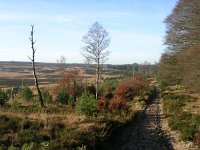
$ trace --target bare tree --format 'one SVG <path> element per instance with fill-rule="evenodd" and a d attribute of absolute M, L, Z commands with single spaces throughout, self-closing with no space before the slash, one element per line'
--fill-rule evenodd
<path fill-rule="evenodd" d="M 87 46 L 83 47 L 83 51 L 84 51 L 82 55 L 85 57 L 86 61 L 86 62 L 91 64 L 93 63 L 95 64 L 96 72 L 96 99 L 98 99 L 98 90 L 100 82 L 100 64 L 104 63 L 108 58 L 108 56 L 110 53 L 111 52 L 104 50 L 109 46 L 110 42 L 110 38 L 108 32 L 104 29 L 102 25 L 101 25 L 97 22 L 95 22 L 89 29 L 88 33 L 87 34 L 83 36 L 82 40 L 86 45 Z"/>
<path fill-rule="evenodd" d="M 199 55 L 197 54 L 192 55 L 192 52 L 197 49 L 199 50 L 200 32 L 200 1 L 198 0 L 178 0 L 177 4 L 171 13 L 165 20 L 166 28 L 165 43 L 164 43 L 167 47 L 166 51 L 161 57 L 160 62 L 157 66 L 156 73 L 157 71 L 157 79 L 164 85 L 169 85 L 182 84 L 185 82 L 185 78 L 187 74 L 184 69 L 191 73 L 195 72 L 196 70 L 191 71 L 190 69 L 192 69 L 195 65 L 188 60 L 187 61 L 188 58 L 192 59 L 194 57 L 195 61 L 196 60 L 194 55 Z M 197 81 L 194 81 L 192 77 L 188 74 L 188 80 L 197 83 Z M 183 64 L 188 67 L 183 67 Z M 185 59 L 180 59 L 180 58 L 184 58 Z M 191 49 L 191 53 L 189 52 Z M 189 55 L 190 57 L 186 56 Z"/>
<path fill-rule="evenodd" d="M 200 32 L 200 1 L 198 0 L 179 0 L 177 3 L 176 7 L 174 8 L 172 12 L 165 20 L 166 27 L 165 44 L 167 46 L 167 50 L 172 53 L 188 49 L 195 45 L 195 44 L 199 42 L 200 38 L 199 34 Z"/>
<path fill-rule="evenodd" d="M 36 88 L 37 88 L 39 99 L 41 106 L 42 107 L 44 107 L 44 104 L 41 92 L 40 90 L 38 81 L 36 73 L 35 64 L 35 56 L 36 48 L 35 50 L 34 45 L 36 41 L 34 39 L 34 27 L 32 24 L 31 28 L 31 32 L 30 35 L 31 35 L 29 39 L 30 39 L 31 43 L 32 54 L 32 58 L 29 57 L 29 59 L 30 59 L 32 63 L 33 75 L 35 83 Z"/>
<path fill-rule="evenodd" d="M 59 59 L 57 59 L 58 68 L 61 73 L 64 73 L 65 71 L 65 69 L 67 65 L 66 63 L 67 59 L 65 56 L 61 55 Z"/>

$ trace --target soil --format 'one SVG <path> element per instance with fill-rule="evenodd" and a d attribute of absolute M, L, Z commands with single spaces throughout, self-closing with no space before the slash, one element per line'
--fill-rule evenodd
<path fill-rule="evenodd" d="M 139 112 L 136 118 L 137 119 L 134 119 L 132 123 L 121 130 L 114 133 L 111 138 L 106 141 L 101 145 L 99 145 L 97 149 L 96 147 L 95 149 L 102 150 L 197 150 L 197 148 L 191 143 L 186 143 L 180 140 L 178 135 L 179 134 L 175 132 L 170 130 L 170 129 L 166 124 L 167 119 L 163 114 L 162 106 L 162 102 L 157 93 L 157 96 L 150 101 L 144 108 L 144 109 Z"/>

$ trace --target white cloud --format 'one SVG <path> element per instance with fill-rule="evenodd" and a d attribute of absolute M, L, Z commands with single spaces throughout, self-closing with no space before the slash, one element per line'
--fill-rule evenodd
<path fill-rule="evenodd" d="M 33 14 L 17 13 L 2 13 L 4 14 L 0 14 L 0 21 L 24 21 L 22 22 L 31 21 L 45 21 L 59 23 L 63 23 L 72 21 L 72 17 L 64 15 L 54 15 L 38 14 Z"/>

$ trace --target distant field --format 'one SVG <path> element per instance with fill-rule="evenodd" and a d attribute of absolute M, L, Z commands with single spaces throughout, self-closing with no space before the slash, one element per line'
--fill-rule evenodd
<path fill-rule="evenodd" d="M 32 72 L 32 66 L 30 62 L 0 62 L 0 88 L 5 88 L 15 86 L 13 87 L 26 86 L 30 86 L 34 85 L 34 82 Z M 60 81 L 59 80 L 61 77 L 58 64 L 48 63 L 36 63 L 36 69 L 38 78 L 41 85 L 50 84 L 56 84 Z M 83 78 L 87 78 L 88 81 L 92 81 L 94 79 L 95 71 L 91 66 L 84 64 L 67 64 L 65 71 L 66 69 L 66 71 L 72 68 L 74 68 L 78 69 L 80 74 Z M 102 73 L 102 77 L 107 78 L 105 77 L 110 77 L 115 76 L 120 74 L 120 71 L 115 69 L 111 69 L 106 67 L 104 67 Z"/>

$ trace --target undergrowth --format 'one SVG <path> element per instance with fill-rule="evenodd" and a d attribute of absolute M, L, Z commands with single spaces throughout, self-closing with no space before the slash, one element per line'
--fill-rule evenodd
<path fill-rule="evenodd" d="M 18 99 L 17 94 L 13 101 L 11 100 L 0 108 L 1 115 L 0 116 L 0 149 L 21 149 L 23 150 L 28 149 L 32 150 L 39 149 L 37 150 L 56 149 L 94 149 L 96 143 L 106 140 L 114 131 L 119 129 L 133 120 L 137 110 L 134 103 L 145 104 L 154 94 L 155 88 L 150 86 L 149 82 L 145 77 L 135 76 L 132 78 L 126 78 L 128 79 L 117 81 L 107 81 L 103 87 L 102 85 L 98 100 L 96 100 L 92 92 L 87 89 L 83 93 L 76 97 L 78 99 L 73 99 L 73 105 L 71 105 L 72 95 L 63 90 L 53 99 L 48 91 L 43 91 L 43 97 L 45 97 L 45 108 L 38 107 L 36 100 L 36 96 L 29 92 L 21 90 L 19 95 L 24 99 Z"/>
<path fill-rule="evenodd" d="M 200 124 L 200 115 L 194 114 L 189 113 L 191 112 L 186 112 L 183 110 L 183 106 L 184 106 L 189 102 L 194 101 L 197 99 L 195 98 L 185 94 L 175 93 L 163 93 L 162 95 L 164 102 L 163 107 L 164 105 L 164 110 L 165 114 L 169 117 L 169 125 L 172 130 L 176 130 L 180 132 L 182 140 L 187 141 L 193 141 L 194 143 L 199 145 L 200 143 L 200 128 L 199 130 Z"/>

